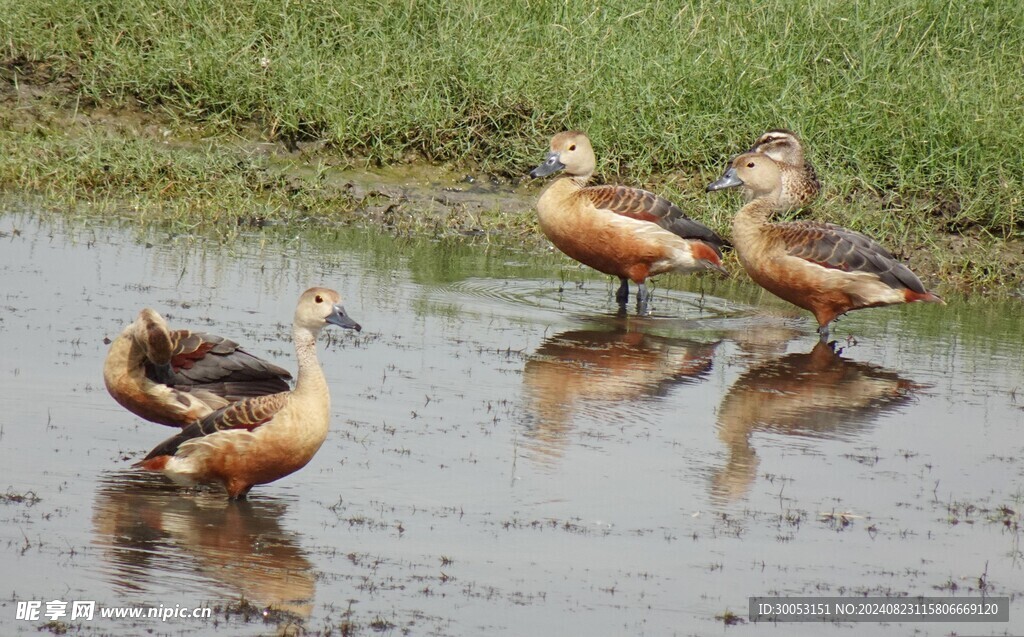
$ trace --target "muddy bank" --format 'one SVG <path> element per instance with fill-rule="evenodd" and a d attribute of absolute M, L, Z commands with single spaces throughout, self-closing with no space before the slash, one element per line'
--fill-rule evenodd
<path fill-rule="evenodd" d="M 202 162 L 204 152 L 212 145 L 235 160 L 237 172 L 248 172 L 242 178 L 267 209 L 249 215 L 241 214 L 226 220 L 250 227 L 279 222 L 309 222 L 311 215 L 341 223 L 363 222 L 398 233 L 502 237 L 543 246 L 533 220 L 533 204 L 542 183 L 528 183 L 525 173 L 521 178 L 485 174 L 476 167 L 429 164 L 421 157 L 409 155 L 394 165 L 384 166 L 356 156 L 349 156 L 319 141 L 300 143 L 283 139 L 269 139 L 258 121 L 240 129 L 226 130 L 216 122 L 197 123 L 184 120 L 181 114 L 147 107 L 130 98 L 102 104 L 78 93 L 74 82 L 46 65 L 10 62 L 0 67 L 0 131 L 14 138 L 39 141 L 40 149 L 29 153 L 28 161 L 47 162 L 45 141 L 62 138 L 68 143 L 100 137 L 114 145 L 120 141 L 149 144 L 164 160 L 169 155 L 193 156 Z M 130 173 L 121 176 L 118 161 L 130 159 L 113 153 L 101 159 L 93 182 L 80 179 L 75 198 L 87 199 L 90 186 L 99 200 L 112 194 L 128 201 L 135 194 L 154 193 L 160 200 L 178 192 L 183 199 L 201 198 L 203 193 L 186 191 L 183 177 L 167 169 L 150 174 Z M 70 184 L 46 175 L 33 180 L 26 170 L 14 180 L 8 178 L 0 186 L 10 193 L 41 192 L 50 195 L 66 194 Z M 70 164 L 87 162 L 91 157 L 71 154 L 63 158 Z M 292 204 L 294 210 L 273 210 L 282 203 Z M 205 183 L 208 188 L 217 188 L 217 183 Z"/>
<path fill-rule="evenodd" d="M 181 233 L 209 233 L 228 240 L 241 230 L 276 225 L 368 225 L 401 235 L 481 238 L 533 251 L 552 249 L 536 226 L 533 206 L 543 183 L 519 175 L 490 175 L 471 165 L 432 164 L 413 154 L 390 166 L 377 165 L 324 143 L 275 138 L 274 126 L 254 120 L 245 125 L 198 119 L 126 98 L 98 102 L 80 93 L 71 76 L 43 64 L 9 59 L 0 69 L 0 133 L 12 148 L 0 161 L 0 188 L 9 194 L 40 193 L 67 204 L 99 203 L 92 213 L 169 226 Z M 869 222 L 889 214 L 901 222 L 887 225 L 894 234 L 876 236 L 940 293 L 991 294 L 1024 297 L 1024 240 L 994 237 L 977 226 L 950 230 L 941 218 L 915 209 L 913 203 L 888 201 L 885 197 L 868 196 L 844 203 Z M 724 198 L 714 200 L 687 191 L 701 188 L 692 177 L 665 174 L 647 187 L 670 196 L 681 188 L 681 202 L 687 209 L 739 204 Z M 703 210 L 693 214 L 727 236 L 729 212 L 706 218 Z M 740 266 L 730 254 L 726 260 L 735 277 L 742 277 Z M 836 222 L 826 206 L 822 217 Z"/>

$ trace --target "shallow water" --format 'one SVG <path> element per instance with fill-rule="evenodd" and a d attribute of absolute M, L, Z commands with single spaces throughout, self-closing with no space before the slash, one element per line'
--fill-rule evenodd
<path fill-rule="evenodd" d="M 837 325 L 841 356 L 817 347 L 811 320 L 744 283 L 680 277 L 658 281 L 652 317 L 615 316 L 612 283 L 554 255 L 530 256 L 502 247 L 399 240 L 356 229 L 309 233 L 268 230 L 225 246 L 185 237 L 67 221 L 8 205 L 0 216 L 0 352 L 0 490 L 7 492 L 0 506 L 0 634 L 36 634 L 45 621 L 14 620 L 18 600 L 95 600 L 102 607 L 215 607 L 216 619 L 58 619 L 85 634 L 273 634 L 290 630 L 289 621 L 332 634 L 708 634 L 721 632 L 727 611 L 745 618 L 748 597 L 758 595 L 980 595 L 1011 595 L 1011 623 L 791 624 L 770 627 L 786 635 L 986 635 L 1024 632 L 1020 511 L 1024 503 L 1024 341 L 1020 302 L 953 301 L 946 308 L 921 305 L 856 312 Z M 294 369 L 288 324 L 298 293 L 316 283 L 337 288 L 364 332 L 333 331 L 321 341 L 321 359 L 333 394 L 332 434 L 309 466 L 286 479 L 254 489 L 247 504 L 228 504 L 218 491 L 188 492 L 128 468 L 171 431 L 136 418 L 109 399 L 100 376 L 106 344 L 144 305 L 159 309 L 172 323 L 231 336 L 254 352 Z M 258 609 L 273 607 L 267 621 L 240 612 L 242 598 Z M 730 632 L 759 635 L 766 626 L 741 623 Z"/>

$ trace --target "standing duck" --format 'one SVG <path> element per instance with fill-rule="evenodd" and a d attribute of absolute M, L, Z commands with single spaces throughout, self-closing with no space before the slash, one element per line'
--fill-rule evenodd
<path fill-rule="evenodd" d="M 134 466 L 162 473 L 180 484 L 219 483 L 224 485 L 230 499 L 243 499 L 254 485 L 269 483 L 297 471 L 309 462 L 325 440 L 328 430 L 330 406 L 329 390 L 317 356 L 316 340 L 323 327 L 330 324 L 359 331 L 361 327 L 346 314 L 337 291 L 315 286 L 300 296 L 294 316 L 293 337 L 298 363 L 297 381 L 294 390 L 245 399 L 218 410 L 182 430 L 179 434 L 165 441 Z"/>
<path fill-rule="evenodd" d="M 782 172 L 775 161 L 762 153 L 745 153 L 735 158 L 721 178 L 708 186 L 708 192 L 741 186 L 747 202 L 733 219 L 732 241 L 742 265 L 754 281 L 777 296 L 815 314 L 821 340 L 827 343 L 830 322 L 850 310 L 920 301 L 943 303 L 940 297 L 926 290 L 918 277 L 875 241 L 860 233 L 832 224 L 809 221 L 770 223 L 769 216 L 779 210 L 782 190 Z"/>
<path fill-rule="evenodd" d="M 286 370 L 250 354 L 233 341 L 216 335 L 186 330 L 170 330 L 162 315 L 146 307 L 138 316 L 112 343 L 104 364 L 104 379 L 108 392 L 119 404 L 140 417 L 163 425 L 184 427 L 220 408 L 247 397 L 270 394 L 287 390 L 291 376 Z"/>
<path fill-rule="evenodd" d="M 786 212 L 799 209 L 812 203 L 820 194 L 821 186 L 813 165 L 805 159 L 802 143 L 796 134 L 786 129 L 773 129 L 761 135 L 747 152 L 765 154 L 775 161 L 781 173 L 782 187 L 779 204 L 781 212 Z"/>
<path fill-rule="evenodd" d="M 563 171 L 567 174 L 553 182 L 543 191 L 537 205 L 540 228 L 553 244 L 568 256 L 603 273 L 619 277 L 621 284 L 615 296 L 619 304 L 625 307 L 629 292 L 628 282 L 632 280 L 637 286 L 637 306 L 640 313 L 647 313 L 648 292 L 645 283 L 648 277 L 667 272 L 690 272 L 710 269 L 722 271 L 720 246 L 725 242 L 710 229 L 686 216 L 680 208 L 663 198 L 644 190 L 623 186 L 586 186 L 596 167 L 596 159 L 590 140 L 582 131 L 570 131 L 556 134 L 551 140 L 549 152 L 544 162 L 531 171 L 530 176 L 536 178 Z"/>

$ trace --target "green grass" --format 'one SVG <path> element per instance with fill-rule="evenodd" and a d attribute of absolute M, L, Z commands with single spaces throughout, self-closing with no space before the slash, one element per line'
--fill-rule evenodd
<path fill-rule="evenodd" d="M 228 236 L 239 229 L 257 227 L 273 222 L 299 221 L 315 213 L 322 222 L 347 221 L 345 214 L 358 204 L 346 190 L 327 186 L 317 174 L 299 177 L 272 166 L 266 157 L 248 155 L 212 144 L 183 147 L 155 144 L 151 140 L 117 136 L 98 131 L 72 136 L 50 131 L 27 136 L 0 132 L 4 153 L 0 160 L 0 182 L 21 193 L 40 193 L 71 207 L 83 203 L 106 203 L 100 214 L 108 214 L 111 209 L 124 216 L 167 225 L 181 233 L 199 228 L 222 227 L 221 236 Z"/>
<path fill-rule="evenodd" d="M 242 130 L 288 143 L 326 140 L 328 153 L 388 164 L 414 156 L 519 177 L 541 159 L 549 135 L 568 127 L 588 130 L 598 150 L 601 178 L 659 188 L 696 209 L 695 215 L 724 230 L 736 204 L 732 197 L 705 197 L 701 187 L 720 172 L 728 158 L 769 127 L 785 126 L 802 134 L 827 185 L 823 216 L 895 241 L 906 251 L 944 244 L 943 233 L 972 233 L 990 241 L 1024 238 L 1024 123 L 1020 74 L 1024 64 L 1024 15 L 1013 3 L 986 1 L 959 4 L 929 0 L 710 2 L 509 2 L 490 0 L 376 2 L 143 0 L 25 0 L 7 5 L 0 16 L 5 78 L 61 81 L 85 107 L 133 102 L 170 120 L 176 136 L 220 140 Z M 234 170 L 213 143 L 201 158 L 229 166 L 213 173 L 248 184 L 251 177 Z M 934 267 L 948 277 L 966 269 L 988 276 L 967 258 L 948 258 Z M 66 160 L 102 152 L 87 139 Z M 0 185 L 10 190 L 12 168 L 0 166 Z M 143 166 L 124 179 L 158 179 Z M 25 134 L 0 125 L 7 141 Z M 1006 280 L 988 263 L 994 282 Z"/>

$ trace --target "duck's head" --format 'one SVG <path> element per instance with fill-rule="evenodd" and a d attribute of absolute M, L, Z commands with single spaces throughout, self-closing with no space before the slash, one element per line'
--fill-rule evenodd
<path fill-rule="evenodd" d="M 802 144 L 798 136 L 792 131 L 785 129 L 775 129 L 766 132 L 759 137 L 747 152 L 752 153 L 763 153 L 775 161 L 799 166 L 804 164 L 804 152 Z"/>
<path fill-rule="evenodd" d="M 155 365 L 169 365 L 172 352 L 172 345 L 168 328 L 165 319 L 157 312 L 150 308 L 144 308 L 139 313 L 136 319 L 127 330 L 131 337 L 141 349 L 146 360 Z"/>
<path fill-rule="evenodd" d="M 550 151 L 543 162 L 529 173 L 531 177 L 536 178 L 550 175 L 560 170 L 564 170 L 569 175 L 575 177 L 589 178 L 593 173 L 596 167 L 596 158 L 590 141 L 586 134 L 580 131 L 568 131 L 557 134 L 553 137 L 550 144 Z"/>
<path fill-rule="evenodd" d="M 309 330 L 317 334 L 325 325 L 332 324 L 344 328 L 361 331 L 361 326 L 348 315 L 342 304 L 340 295 L 332 289 L 321 287 L 315 287 L 307 290 L 300 296 L 296 309 L 294 320 L 295 325 Z"/>
<path fill-rule="evenodd" d="M 729 167 L 718 180 L 708 185 L 706 190 L 710 192 L 740 186 L 747 201 L 773 194 L 777 195 L 781 189 L 781 173 L 775 161 L 765 154 L 748 152 L 735 157 Z"/>

